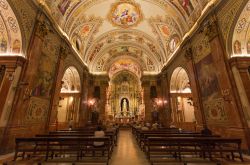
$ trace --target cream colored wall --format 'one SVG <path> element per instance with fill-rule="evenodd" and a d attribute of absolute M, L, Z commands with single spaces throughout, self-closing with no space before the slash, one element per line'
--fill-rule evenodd
<path fill-rule="evenodd" d="M 60 106 L 58 109 L 58 122 L 66 122 L 66 119 L 68 108 L 69 103 L 70 99 L 69 97 L 66 97 L 62 100 L 61 100 L 59 104 Z"/>
<path fill-rule="evenodd" d="M 183 98 L 183 104 L 184 110 L 185 122 L 194 122 L 195 120 L 194 111 L 194 107 L 189 104 L 188 102 L 188 98 Z"/>

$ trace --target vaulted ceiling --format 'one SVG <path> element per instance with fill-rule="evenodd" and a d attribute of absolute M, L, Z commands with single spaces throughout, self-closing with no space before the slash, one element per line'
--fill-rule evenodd
<path fill-rule="evenodd" d="M 42 5 L 47 13 L 51 16 L 61 29 L 65 32 L 72 44 L 78 52 L 81 58 L 88 66 L 91 73 L 98 74 L 107 74 L 112 75 L 119 71 L 126 70 L 133 72 L 140 76 L 142 74 L 155 74 L 159 73 L 170 57 L 174 52 L 183 39 L 184 35 L 190 30 L 200 16 L 204 13 L 204 9 L 216 2 L 216 0 L 52 0 L 34 0 Z"/>

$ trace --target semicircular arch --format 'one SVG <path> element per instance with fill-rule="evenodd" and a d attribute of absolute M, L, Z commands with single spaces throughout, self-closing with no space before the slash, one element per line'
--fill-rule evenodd
<path fill-rule="evenodd" d="M 0 10 L 0 55 L 19 55 L 24 56 L 22 52 L 23 52 L 23 39 L 18 20 L 15 13 L 10 4 L 6 1 L 2 1 L 1 3 Z"/>
<path fill-rule="evenodd" d="M 190 81 L 187 71 L 182 67 L 177 67 L 177 69 L 176 67 L 172 73 L 170 81 L 170 93 L 191 93 L 190 82 Z"/>
<path fill-rule="evenodd" d="M 68 66 L 70 67 L 67 67 L 64 73 L 62 80 L 63 83 L 62 84 L 61 93 L 81 93 L 81 80 L 80 75 L 77 69 L 73 66 Z"/>

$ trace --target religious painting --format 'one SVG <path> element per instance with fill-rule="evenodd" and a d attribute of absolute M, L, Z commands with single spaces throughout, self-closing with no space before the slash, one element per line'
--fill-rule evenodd
<path fill-rule="evenodd" d="M 12 53 L 20 53 L 21 47 L 21 42 L 20 41 L 16 39 L 13 44 L 12 51 Z"/>
<path fill-rule="evenodd" d="M 49 53 L 43 47 L 43 51 L 46 51 L 46 53 L 43 53 L 41 56 L 40 61 L 39 59 L 38 73 L 36 76 L 35 83 L 34 87 L 32 91 L 32 96 L 40 97 L 44 97 L 47 98 L 51 96 L 51 91 L 53 83 L 55 77 L 56 64 L 58 57 L 58 55 Z M 46 49 L 48 48 L 47 45 L 45 45 Z M 55 42 L 56 45 L 56 42 L 51 40 L 51 42 Z M 56 53 L 55 51 L 54 53 Z"/>
<path fill-rule="evenodd" d="M 242 54 L 241 44 L 237 39 L 234 43 L 234 53 L 237 54 Z"/>
<path fill-rule="evenodd" d="M 143 18 L 139 4 L 137 4 L 131 0 L 121 0 L 121 1 L 114 4 L 112 6 L 111 10 L 109 14 L 109 19 L 112 24 L 123 28 L 127 28 L 138 25 L 142 20 Z"/>
<path fill-rule="evenodd" d="M 200 89 L 201 89 L 202 100 L 210 100 L 218 97 L 220 89 L 219 84 L 216 73 L 217 71 L 213 64 L 214 63 L 211 55 L 209 55 L 204 58 L 198 63 L 196 64 L 197 72 L 198 73 Z"/>
<path fill-rule="evenodd" d="M 193 5 L 191 1 L 192 0 L 178 0 L 179 4 L 180 4 L 187 14 L 189 16 L 190 16 L 194 9 Z"/>
<path fill-rule="evenodd" d="M 168 47 L 169 47 L 170 52 L 174 52 L 177 46 L 179 45 L 180 41 L 180 37 L 177 35 L 173 35 L 171 39 L 170 40 Z"/>
<path fill-rule="evenodd" d="M 2 33 L 0 33 L 0 53 L 6 53 L 7 51 L 7 40 L 4 34 Z"/>
<path fill-rule="evenodd" d="M 40 122 L 45 120 L 46 118 L 49 106 L 49 100 L 35 97 L 31 97 L 30 99 L 30 103 L 27 111 L 26 112 L 26 120 L 31 121 Z"/>
<path fill-rule="evenodd" d="M 62 14 L 63 16 L 65 14 L 70 5 L 71 1 L 72 0 L 60 0 L 62 1 L 58 4 L 58 8 Z"/>

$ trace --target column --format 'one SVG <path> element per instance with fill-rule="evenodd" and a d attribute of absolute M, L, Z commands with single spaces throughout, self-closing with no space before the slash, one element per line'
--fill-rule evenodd
<path fill-rule="evenodd" d="M 67 46 L 63 45 L 60 47 L 60 51 L 58 60 L 56 70 L 56 78 L 53 85 L 54 86 L 52 89 L 52 94 L 50 106 L 48 114 L 47 124 L 46 127 L 46 131 L 50 130 L 57 129 L 57 110 L 59 105 L 59 98 L 61 90 L 62 84 L 61 82 L 64 74 L 65 65 L 64 67 L 66 57 L 69 53 Z M 54 128 L 55 126 L 56 128 Z"/>

